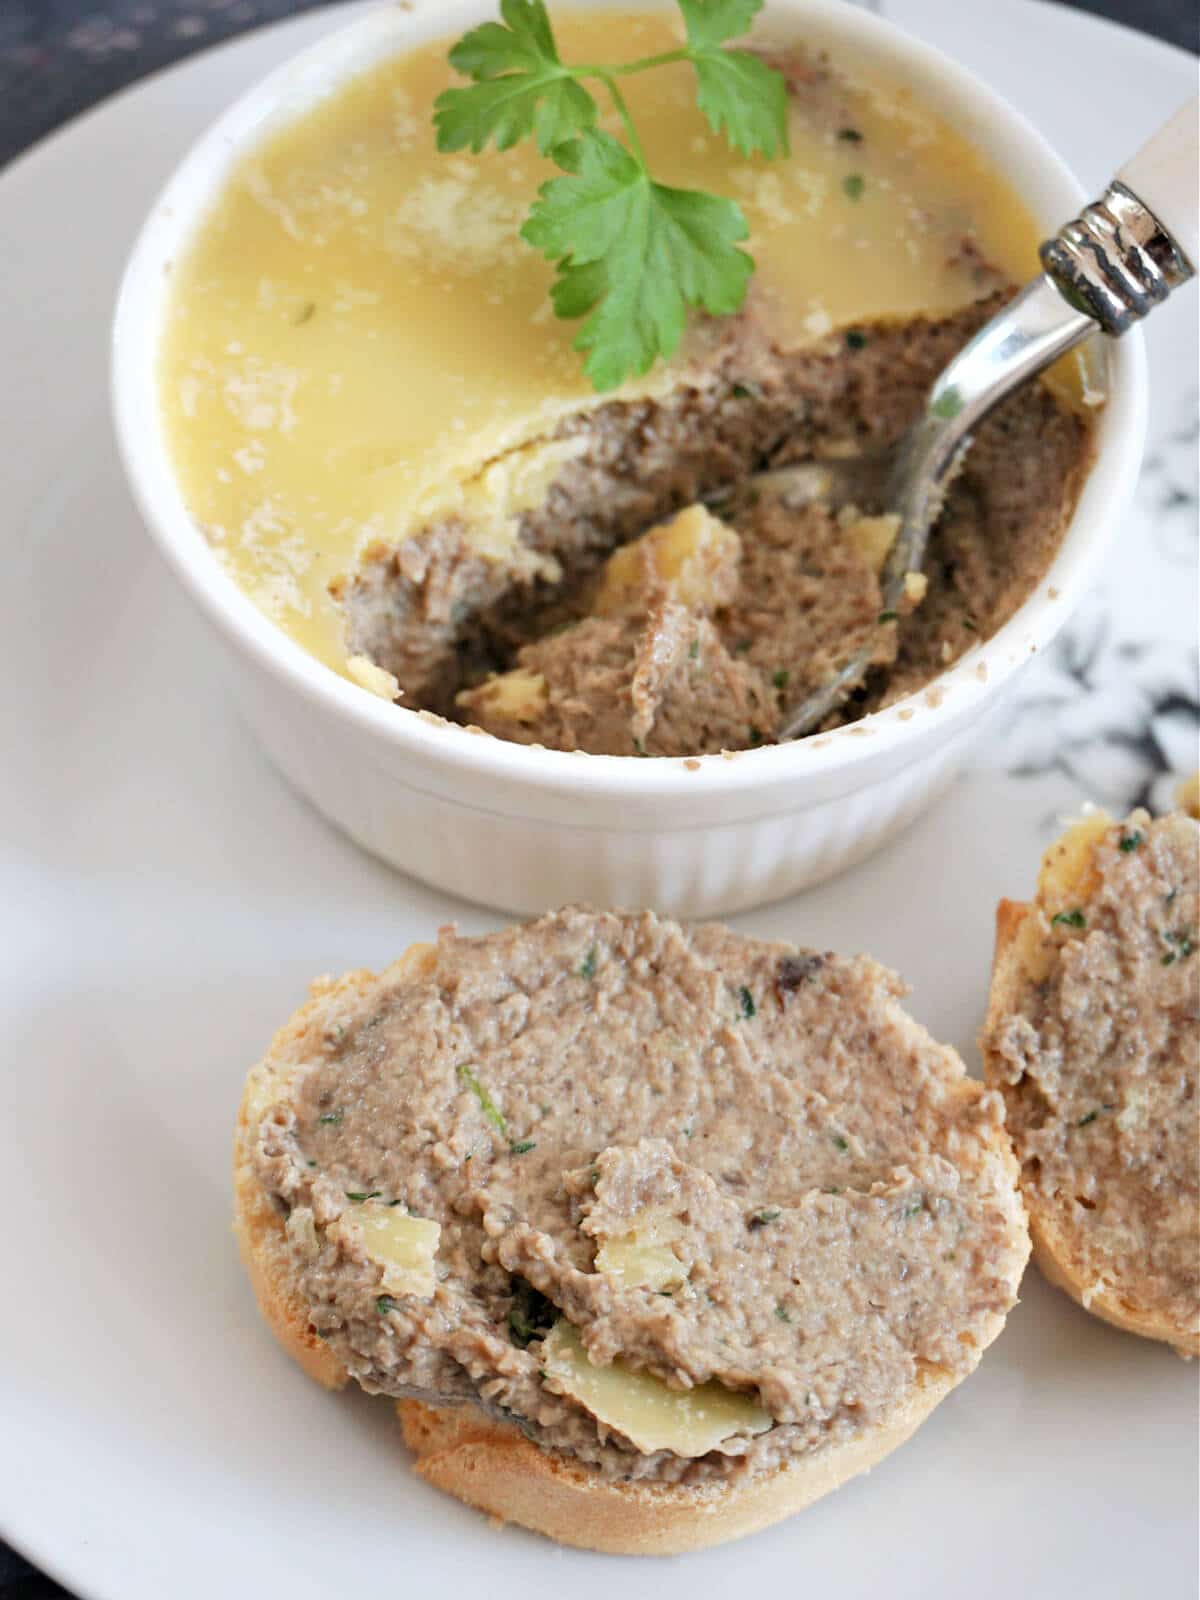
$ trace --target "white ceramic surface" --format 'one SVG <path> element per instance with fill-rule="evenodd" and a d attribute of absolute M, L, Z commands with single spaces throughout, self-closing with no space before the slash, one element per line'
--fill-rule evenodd
<path fill-rule="evenodd" d="M 940 699 L 923 694 L 824 738 L 694 762 L 571 755 L 506 744 L 394 708 L 325 669 L 267 621 L 218 565 L 188 513 L 172 473 L 156 405 L 155 352 L 170 288 L 167 271 L 238 153 L 339 81 L 411 42 L 453 32 L 490 12 L 483 0 L 415 0 L 372 12 L 283 68 L 230 109 L 196 146 L 152 209 L 123 283 L 114 336 L 114 394 L 119 440 L 146 524 L 208 617 L 231 667 L 230 690 L 278 769 L 326 815 L 371 852 L 445 891 L 512 910 L 536 910 L 568 900 L 650 905 L 688 916 L 725 914 L 778 898 L 843 870 L 912 820 L 964 764 L 982 718 L 1017 671 L 1052 638 L 1078 601 L 1095 559 L 1132 493 L 1144 426 L 1144 363 L 1139 333 L 1110 348 L 1112 395 L 1099 427 L 1099 456 L 1055 563 L 1038 591 L 996 637 L 973 650 L 937 683 Z M 975 140 L 1018 187 L 1049 231 L 1075 211 L 1084 193 L 1035 128 L 959 65 L 878 17 L 834 0 L 774 0 L 774 29 L 784 37 L 792 28 L 864 58 L 892 61 L 925 99 Z"/>
<path fill-rule="evenodd" d="M 891 1461 L 788 1523 L 742 1545 L 659 1563 L 591 1558 L 490 1526 L 412 1478 L 385 1403 L 321 1394 L 292 1369 L 259 1322 L 229 1235 L 229 1135 L 244 1072 L 316 973 L 379 964 L 454 916 L 472 933 L 503 921 L 423 888 L 362 855 L 283 787 L 241 725 L 192 605 L 142 532 L 110 443 L 106 396 L 106 320 L 130 237 L 171 166 L 221 105 L 331 24 L 319 13 L 198 59 L 111 102 L 0 176 L 0 481 L 4 485 L 0 606 L 0 1210 L 5 1226 L 0 1355 L 0 1531 L 87 1600 L 330 1600 L 471 1593 L 493 1600 L 652 1594 L 664 1600 L 820 1595 L 821 1600 L 1188 1600 L 1196 1594 L 1196 1369 L 1096 1322 L 1030 1274 L 1009 1325 L 978 1371 Z M 910 978 L 914 1013 L 974 1065 L 997 897 L 1024 893 L 1059 817 L 1090 798 L 1120 808 L 1160 795 L 1197 759 L 1196 295 L 1178 297 L 1147 330 L 1153 380 L 1150 446 L 1137 497 L 1103 572 L 1070 626 L 1028 672 L 966 774 L 904 837 L 835 883 L 738 920 L 745 931 L 878 955 Z M 890 14 L 987 76 L 1053 138 L 1092 190 L 1192 87 L 1195 63 L 1163 47 L 1057 7 L 1018 0 L 886 0 Z"/>

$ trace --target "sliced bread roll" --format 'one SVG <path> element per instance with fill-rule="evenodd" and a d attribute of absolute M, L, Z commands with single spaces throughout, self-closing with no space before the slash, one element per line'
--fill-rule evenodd
<path fill-rule="evenodd" d="M 1200 937 L 1197 933 L 1200 825 L 1182 813 L 1153 821 L 1140 810 L 1121 823 L 1099 812 L 1078 821 L 1045 855 L 1033 903 L 1000 902 L 989 1010 L 981 1042 L 988 1082 L 1003 1092 L 1030 1219 L 1035 1257 L 1045 1276 L 1088 1310 L 1125 1331 L 1168 1343 L 1185 1355 L 1200 1353 Z"/>
<path fill-rule="evenodd" d="M 322 1385 L 358 1384 L 394 1398 L 420 1474 L 469 1504 L 567 1543 L 610 1552 L 674 1553 L 741 1536 L 786 1516 L 884 1458 L 976 1364 L 1013 1303 L 1030 1244 L 1000 1103 L 900 1008 L 901 985 L 877 964 L 748 939 L 714 926 L 687 931 L 657 917 L 569 909 L 500 933 L 467 940 L 448 930 L 382 972 L 322 982 L 249 1076 L 235 1140 L 235 1224 L 262 1313 L 283 1346 Z"/>

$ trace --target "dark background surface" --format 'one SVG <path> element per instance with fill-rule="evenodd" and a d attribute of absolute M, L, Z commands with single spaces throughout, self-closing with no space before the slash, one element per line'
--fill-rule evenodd
<path fill-rule="evenodd" d="M 0 0 L 0 166 L 50 131 L 99 100 L 147 74 L 255 26 L 317 8 L 324 0 L 115 0 Z M 1200 47 L 1200 7 L 1195 0 L 1069 0 L 1076 8 L 1140 29 L 1194 52 Z M 69 1600 L 64 1590 L 39 1574 L 0 1541 L 0 1600 Z M 963 4 L 984 4 L 987 0 L 959 0 Z M 238 1600 L 232 1589 L 221 1600 Z"/>
<path fill-rule="evenodd" d="M 95 102 L 148 73 L 256 26 L 316 8 L 327 0 L 0 0 L 0 167 L 33 142 Z M 1146 31 L 1192 51 L 1200 50 L 1200 4 L 1195 0 L 1069 0 L 1077 8 Z M 957 0 L 962 5 L 986 5 L 988 0 Z"/>

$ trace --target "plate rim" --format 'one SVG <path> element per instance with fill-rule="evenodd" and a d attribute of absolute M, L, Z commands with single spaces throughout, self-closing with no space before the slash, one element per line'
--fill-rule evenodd
<path fill-rule="evenodd" d="M 87 136 L 95 122 L 128 115 L 145 91 L 165 80 L 185 77 L 188 72 L 227 53 L 234 54 L 267 33 L 309 30 L 319 18 L 330 31 L 345 25 L 373 7 L 373 0 L 356 0 L 353 4 L 323 7 L 302 14 L 268 21 L 188 55 L 184 60 L 168 64 L 111 93 L 35 141 L 0 169 L 0 219 L 10 203 L 10 196 L 39 181 L 43 167 L 86 155 Z M 94 1587 L 85 1550 L 77 1560 L 73 1551 L 46 1545 L 35 1530 L 15 1526 L 0 1507 L 0 1537 L 44 1573 L 84 1600 L 117 1600 L 116 1591 Z M 1196 70 L 1196 60 L 1189 51 L 1145 34 L 1128 25 L 1076 10 L 1061 0 L 1004 0 L 1005 6 L 1024 12 L 1032 23 L 1033 8 L 1051 5 L 1061 18 L 1071 18 L 1070 25 L 1111 35 L 1113 47 L 1141 50 L 1146 56 L 1170 62 L 1172 71 Z M 98 431 L 106 428 L 106 411 L 102 405 L 93 422 Z M 952 7 L 956 0 L 931 0 Z"/>

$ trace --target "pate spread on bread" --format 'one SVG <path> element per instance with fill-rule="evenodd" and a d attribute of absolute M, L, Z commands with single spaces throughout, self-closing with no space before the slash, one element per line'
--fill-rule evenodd
<path fill-rule="evenodd" d="M 968 1079 L 955 1053 L 935 1043 L 900 1007 L 901 984 L 872 960 L 801 951 L 706 925 L 689 931 L 658 917 L 568 909 L 493 935 L 462 939 L 449 929 L 377 977 L 361 973 L 320 989 L 250 1077 L 238 1143 L 238 1210 L 244 1247 L 267 1319 L 314 1375 L 409 1401 L 405 1428 L 431 1477 L 487 1510 L 598 1548 L 681 1549 L 727 1537 L 783 1515 L 880 1458 L 974 1367 L 1014 1302 L 1029 1243 L 999 1098 Z M 547 1509 L 567 1483 L 577 1496 L 623 1499 L 620 1516 L 598 1529 Z M 457 1475 L 430 1463 L 481 1448 L 507 1464 L 490 1492 L 488 1462 Z M 513 1499 L 512 1476 L 545 1486 Z M 428 1407 L 459 1408 L 445 1424 Z"/>
<path fill-rule="evenodd" d="M 1152 820 L 1140 810 L 1121 823 L 1100 812 L 1084 818 L 1047 852 L 1033 905 L 1001 902 L 990 1009 L 981 1043 L 989 1082 L 1003 1091 L 1030 1215 L 1036 1258 L 1049 1277 L 1096 1314 L 1132 1332 L 1167 1341 L 1185 1354 L 1200 1351 L 1200 940 L 1197 930 L 1200 825 L 1183 813 Z"/>

